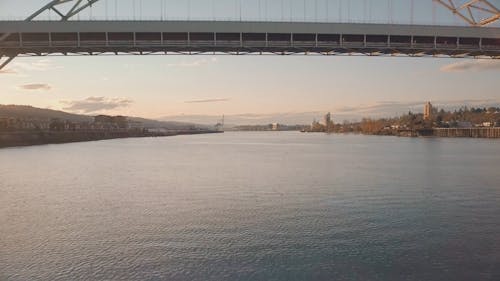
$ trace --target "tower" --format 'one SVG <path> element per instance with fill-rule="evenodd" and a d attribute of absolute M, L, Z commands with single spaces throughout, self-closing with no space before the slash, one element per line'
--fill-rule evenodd
<path fill-rule="evenodd" d="M 427 102 L 424 107 L 424 120 L 430 120 L 432 118 L 433 108 L 432 104 L 429 102 Z"/>
<path fill-rule="evenodd" d="M 331 132 L 331 131 L 333 128 L 333 123 L 331 117 L 331 113 L 329 112 L 324 116 L 325 128 L 325 132 Z"/>

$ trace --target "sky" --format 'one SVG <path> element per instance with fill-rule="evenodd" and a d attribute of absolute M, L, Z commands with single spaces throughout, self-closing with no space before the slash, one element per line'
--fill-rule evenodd
<path fill-rule="evenodd" d="M 463 105 L 500 105 L 500 62 L 491 60 L 472 60 L 432 58 L 289 56 L 170 56 L 41 57 L 18 58 L 0 73 L 0 104 L 22 104 L 92 115 L 100 113 L 186 121 L 211 120 L 223 114 L 257 122 L 309 123 L 314 116 L 321 117 L 320 113 L 329 111 L 338 119 L 358 119 L 364 116 L 392 116 L 412 110 L 420 110 L 422 102 L 430 100 L 441 106 L 450 107 Z M 400 1 L 385 1 L 385 9 L 377 10 L 374 3 L 382 4 L 382 0 L 351 1 L 351 7 L 346 7 L 348 1 L 344 0 L 340 16 L 338 10 L 341 0 L 328 0 L 329 13 L 325 12 L 327 0 L 306 2 L 318 11 L 315 15 L 306 7 L 306 17 L 321 18 L 319 11 L 323 11 L 323 21 L 345 21 L 348 14 L 357 21 L 375 21 L 403 22 L 411 17 L 399 18 L 409 8 Z M 242 2 L 242 20 L 267 16 L 271 20 L 304 20 L 302 1 L 284 0 L 273 8 L 270 1 L 261 0 L 261 13 L 256 2 Z M 167 18 L 166 7 L 178 7 L 177 17 L 195 16 L 194 7 L 191 15 L 183 14 L 179 6 L 182 2 L 171 0 L 135 0 L 136 19 Z M 103 17 L 126 18 L 135 16 L 119 11 L 131 11 L 132 1 L 101 0 L 92 10 L 91 20 Z M 0 0 L 0 19 L 21 18 L 46 1 L 29 1 Z M 221 10 L 207 12 L 208 8 L 204 7 L 205 13 L 197 18 L 229 15 L 238 2 L 219 0 Z M 421 6 L 414 2 L 414 19 L 433 21 Z M 457 21 L 440 8 L 431 5 L 427 7 L 437 17 L 438 10 L 444 14 L 439 20 Z M 208 0 L 191 0 L 191 7 L 203 6 Z M 157 6 L 164 7 L 163 12 L 152 13 Z M 239 18 L 238 9 L 234 9 L 234 20 Z M 389 7 L 393 10 L 392 17 L 386 13 Z M 172 8 L 168 8 L 170 17 L 174 17 Z M 267 12 L 262 7 L 267 2 Z M 369 13 L 365 7 L 373 7 Z M 121 5 L 114 8 L 114 2 Z M 257 9 L 250 13 L 252 6 Z"/>

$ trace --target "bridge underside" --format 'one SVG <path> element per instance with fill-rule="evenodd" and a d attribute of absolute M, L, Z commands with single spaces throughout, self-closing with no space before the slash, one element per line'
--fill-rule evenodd
<path fill-rule="evenodd" d="M 426 48 L 419 49 L 413 48 L 399 48 L 393 47 L 385 48 L 363 47 L 301 47 L 299 46 L 291 47 L 214 47 L 180 46 L 176 47 L 164 46 L 149 46 L 131 47 L 127 46 L 123 47 L 117 46 L 112 47 L 98 46 L 90 47 L 69 47 L 47 48 L 23 48 L 17 49 L 15 53 L 7 51 L 2 55 L 9 57 L 14 56 L 85 56 L 108 55 L 310 55 L 347 56 L 386 56 L 431 57 L 468 58 L 481 58 L 500 59 L 500 51 L 482 51 L 462 49 L 458 50 L 453 50 Z"/>
<path fill-rule="evenodd" d="M 281 55 L 304 54 L 339 55 L 402 56 L 415 56 L 487 58 L 500 59 L 500 28 L 485 28 L 391 25 L 307 23 L 207 22 L 30 22 L 3 22 L 0 28 L 0 56 L 19 56 L 73 55 L 128 54 L 144 55 L 151 54 L 277 54 Z"/>

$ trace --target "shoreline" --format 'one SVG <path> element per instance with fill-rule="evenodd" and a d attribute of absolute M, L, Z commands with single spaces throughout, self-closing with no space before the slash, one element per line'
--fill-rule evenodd
<path fill-rule="evenodd" d="M 370 132 L 328 132 L 300 131 L 303 133 L 316 133 L 339 134 L 355 134 L 379 136 L 409 137 L 412 138 L 418 137 L 435 138 L 470 138 L 479 139 L 477 138 L 486 139 L 500 139 L 500 127 L 482 127 L 480 128 L 437 128 L 427 129 L 405 130 L 390 130 L 378 132 L 368 133 Z"/>
<path fill-rule="evenodd" d="M 19 130 L 15 131 L 4 131 L 0 132 L 0 149 L 4 148 L 21 147 L 33 146 L 51 144 L 59 144 L 83 142 L 128 138 L 166 137 L 172 136 L 206 134 L 223 133 L 222 131 L 208 130 L 193 131 L 189 130 L 182 130 L 162 133 L 156 132 L 130 131 L 44 131 Z"/>

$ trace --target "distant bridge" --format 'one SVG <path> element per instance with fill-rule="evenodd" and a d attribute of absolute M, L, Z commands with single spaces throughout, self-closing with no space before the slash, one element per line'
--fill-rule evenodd
<path fill-rule="evenodd" d="M 497 21 L 500 17 L 500 11 L 487 1 L 472 1 L 462 6 L 455 6 L 452 1 L 436 1 L 450 9 L 472 26 L 403 25 L 391 24 L 296 22 L 210 21 L 69 21 L 69 19 L 99 0 L 53 0 L 23 21 L 0 21 L 0 58 L 7 58 L 0 66 L 0 70 L 17 56 L 132 54 L 142 55 L 163 54 L 232 54 L 236 55 L 255 54 L 277 54 L 282 55 L 305 54 L 431 57 L 476 58 L 500 59 L 500 27 L 480 27 Z M 60 16 L 60 21 L 33 21 L 37 16 L 49 10 L 53 11 Z M 491 16 L 478 22 L 472 15 L 472 9 L 488 12 Z M 57 6 L 66 3 L 73 3 L 68 11 L 62 13 Z"/>

